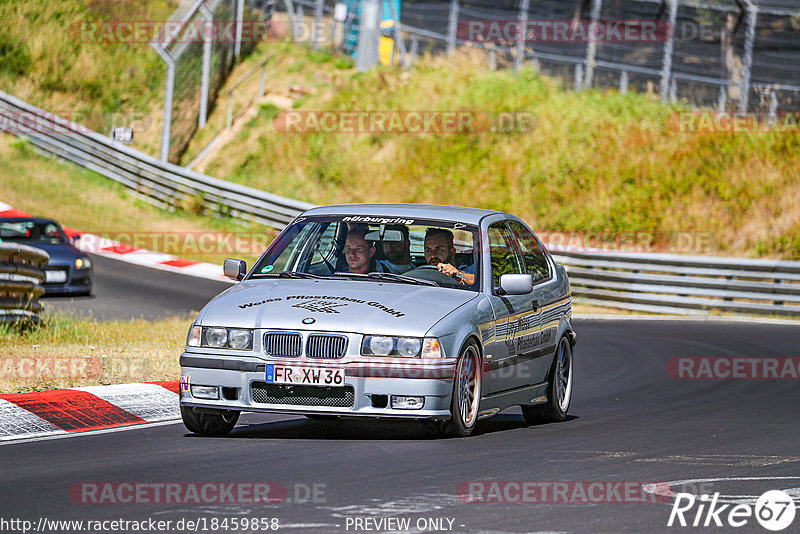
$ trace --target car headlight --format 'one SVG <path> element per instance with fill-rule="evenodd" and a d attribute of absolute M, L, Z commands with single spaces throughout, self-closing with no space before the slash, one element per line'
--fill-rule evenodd
<path fill-rule="evenodd" d="M 242 350 L 243 349 L 250 349 L 252 346 L 252 342 L 253 334 L 251 330 L 237 329 L 231 329 L 228 333 L 228 341 L 230 348 Z"/>
<path fill-rule="evenodd" d="M 252 350 L 253 342 L 253 329 L 238 329 L 219 327 L 202 327 L 194 324 L 191 328 L 187 337 L 187 346 L 192 347 L 226 348 L 240 350 Z"/>
<path fill-rule="evenodd" d="M 87 269 L 91 268 L 92 264 L 90 259 L 87 257 L 78 257 L 80 258 L 76 258 L 74 264 L 76 269 Z"/>
<path fill-rule="evenodd" d="M 228 331 L 224 328 L 206 328 L 204 331 L 204 335 L 205 345 L 216 348 L 223 348 L 227 345 L 228 339 Z"/>
<path fill-rule="evenodd" d="M 362 343 L 361 354 L 368 356 L 391 356 L 407 358 L 439 358 L 443 356 L 438 339 L 434 338 L 401 337 L 391 336 L 365 336 Z"/>

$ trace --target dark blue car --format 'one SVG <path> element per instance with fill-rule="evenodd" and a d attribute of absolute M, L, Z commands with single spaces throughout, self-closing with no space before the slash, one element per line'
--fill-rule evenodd
<path fill-rule="evenodd" d="M 46 267 L 45 296 L 73 295 L 91 295 L 93 270 L 90 258 L 74 246 L 73 241 L 78 237 L 69 238 L 57 222 L 48 219 L 24 217 L 0 218 L 0 241 L 24 244 L 44 250 L 50 255 L 50 261 Z"/>

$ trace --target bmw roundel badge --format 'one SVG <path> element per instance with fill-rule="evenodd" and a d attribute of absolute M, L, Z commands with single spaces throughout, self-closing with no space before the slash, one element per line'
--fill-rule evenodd
<path fill-rule="evenodd" d="M 311 317 L 307 317 L 302 320 L 302 323 L 308 325 L 315 323 L 315 319 Z"/>

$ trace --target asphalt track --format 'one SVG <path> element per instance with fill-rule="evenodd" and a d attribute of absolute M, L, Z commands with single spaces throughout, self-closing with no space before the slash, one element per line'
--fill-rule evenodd
<path fill-rule="evenodd" d="M 707 531 L 699 527 L 667 527 L 671 503 L 464 503 L 456 491 L 466 481 L 644 481 L 671 482 L 677 492 L 721 494 L 729 501 L 746 502 L 771 489 L 787 489 L 800 505 L 800 406 L 797 380 L 676 380 L 667 376 L 667 360 L 679 356 L 745 356 L 753 358 L 799 356 L 800 327 L 783 325 L 676 321 L 577 321 L 576 386 L 570 421 L 527 427 L 516 408 L 479 423 L 475 435 L 466 439 L 432 439 L 416 424 L 381 421 L 319 421 L 272 415 L 246 415 L 228 438 L 206 438 L 189 435 L 180 424 L 0 446 L 0 519 L 101 520 L 277 518 L 284 532 L 361 532 L 394 531 L 371 523 L 370 530 L 354 528 L 356 519 L 411 518 L 410 532 L 419 532 L 416 521 L 421 518 L 448 518 L 454 532 L 644 532 Z M 168 482 L 277 482 L 287 489 L 287 500 L 273 505 L 119 504 L 84 504 L 71 501 L 69 487 L 82 482 L 170 483 Z M 183 297 L 161 296 L 174 308 L 195 309 L 216 292 L 202 293 L 200 281 L 190 279 L 181 284 L 164 273 L 149 271 L 146 286 L 156 293 L 170 287 Z M 111 270 L 141 301 L 149 298 L 126 266 Z M 105 296 L 105 266 L 98 261 L 97 301 Z M 767 532 L 753 518 L 736 532 Z M 317 486 L 317 502 L 309 502 L 307 489 Z M 797 531 L 800 515 L 786 532 Z M 718 533 L 735 530 L 725 527 L 709 529 Z M 257 529 L 241 529 L 237 532 L 265 532 Z"/>
<path fill-rule="evenodd" d="M 231 285 L 225 282 L 204 279 L 166 271 L 161 271 L 95 255 L 90 255 L 94 266 L 93 291 L 92 296 L 70 297 L 49 297 L 42 299 L 46 310 L 66 311 L 103 320 L 109 319 L 156 318 L 187 314 L 199 311 L 210 298 Z"/>

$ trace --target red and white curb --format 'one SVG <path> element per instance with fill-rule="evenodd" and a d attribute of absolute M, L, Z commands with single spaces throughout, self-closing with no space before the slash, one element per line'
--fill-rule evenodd
<path fill-rule="evenodd" d="M 180 418 L 178 387 L 178 381 L 170 381 L 100 386 L 92 386 L 36 392 L 0 395 L 0 441 L 5 441 L 63 435 L 141 424 L 175 420 Z"/>
<path fill-rule="evenodd" d="M 221 281 L 234 282 L 223 275 L 222 266 L 178 257 L 162 253 L 134 247 L 112 240 L 103 237 L 69 228 L 63 226 L 63 229 L 68 236 L 78 235 L 82 237 L 76 243 L 77 248 L 87 253 L 93 254 L 150 268 L 180 273 L 201 278 Z M 29 214 L 0 201 L 0 217 L 29 217 Z"/>

